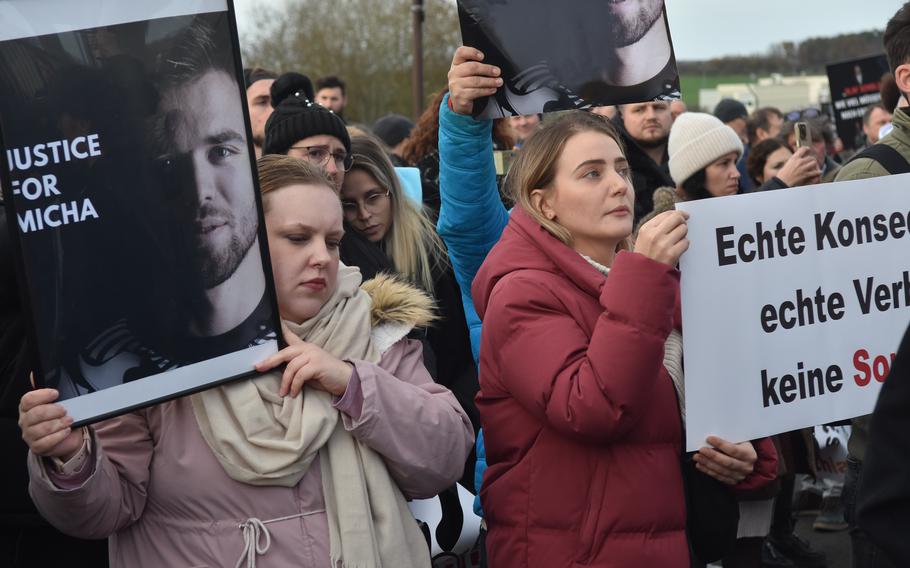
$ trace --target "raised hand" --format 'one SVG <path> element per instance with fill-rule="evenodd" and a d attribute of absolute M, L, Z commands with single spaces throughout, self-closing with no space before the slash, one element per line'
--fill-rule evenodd
<path fill-rule="evenodd" d="M 778 178 L 790 187 L 794 187 L 819 183 L 821 178 L 821 172 L 816 159 L 809 148 L 802 147 L 798 149 L 787 161 L 777 174 Z"/>
<path fill-rule="evenodd" d="M 659 214 L 640 227 L 633 251 L 642 254 L 654 260 L 675 267 L 680 257 L 689 247 L 687 221 L 689 214 L 684 211 L 674 210 Z"/>
<path fill-rule="evenodd" d="M 482 53 L 473 47 L 461 46 L 456 50 L 448 76 L 448 83 L 452 108 L 456 113 L 467 115 L 472 113 L 474 100 L 486 96 L 493 95 L 502 84 L 501 71 L 498 67 L 481 63 L 484 57 Z"/>

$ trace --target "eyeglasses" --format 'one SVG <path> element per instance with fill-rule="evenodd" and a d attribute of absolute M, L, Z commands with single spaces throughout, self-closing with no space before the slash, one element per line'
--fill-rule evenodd
<path fill-rule="evenodd" d="M 378 213 L 385 199 L 390 197 L 390 190 L 385 190 L 387 191 L 370 193 L 360 200 L 340 200 L 345 217 L 355 217 L 361 206 L 368 212 L 373 214 Z"/>
<path fill-rule="evenodd" d="M 353 156 L 343 153 L 331 153 L 326 146 L 293 146 L 288 149 L 301 150 L 305 152 L 305 158 L 312 163 L 323 167 L 327 165 L 330 158 L 334 160 L 337 169 L 346 172 L 350 170 L 353 164 Z"/>

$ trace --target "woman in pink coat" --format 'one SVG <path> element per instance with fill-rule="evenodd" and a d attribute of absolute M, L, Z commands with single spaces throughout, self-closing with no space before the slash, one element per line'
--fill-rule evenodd
<path fill-rule="evenodd" d="M 44 516 L 60 530 L 81 538 L 110 538 L 111 566 L 305 566 L 429 566 L 428 547 L 406 504 L 406 499 L 431 497 L 458 479 L 473 441 L 471 424 L 450 392 L 432 381 L 422 364 L 421 345 L 404 338 L 410 328 L 432 320 L 431 303 L 422 293 L 387 278 L 360 286 L 359 271 L 339 264 L 338 245 L 343 232 L 341 204 L 329 179 L 305 162 L 287 156 L 266 156 L 259 163 L 265 217 L 280 310 L 289 346 L 257 367 L 265 374 L 71 431 L 72 420 L 54 403 L 56 391 L 42 388 L 22 397 L 19 422 L 30 449 L 31 496 Z M 264 372 L 287 362 L 285 371 Z"/>

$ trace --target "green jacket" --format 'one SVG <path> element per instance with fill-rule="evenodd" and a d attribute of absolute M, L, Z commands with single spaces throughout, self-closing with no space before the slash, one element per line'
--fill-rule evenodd
<path fill-rule="evenodd" d="M 895 149 L 910 162 L 910 113 L 910 107 L 904 107 L 895 112 L 892 119 L 893 129 L 887 136 L 881 139 L 878 143 L 888 145 Z M 852 161 L 843 166 L 838 172 L 836 181 L 845 181 L 878 177 L 889 175 L 888 171 L 878 162 L 870 158 L 861 158 Z"/>
<path fill-rule="evenodd" d="M 905 158 L 910 162 L 910 113 L 910 107 L 903 107 L 894 113 L 892 121 L 894 129 L 887 136 L 880 140 L 877 144 L 885 144 L 894 148 Z M 839 170 L 836 181 L 846 181 L 886 176 L 890 173 L 878 162 L 870 158 L 861 158 L 849 162 Z M 868 439 L 869 415 L 853 419 L 853 426 L 851 436 L 848 442 L 848 450 L 851 456 L 863 461 Z"/>

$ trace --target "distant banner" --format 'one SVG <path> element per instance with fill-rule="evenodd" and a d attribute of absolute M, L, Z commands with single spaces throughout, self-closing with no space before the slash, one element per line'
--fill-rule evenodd
<path fill-rule="evenodd" d="M 858 148 L 864 143 L 863 120 L 864 113 L 869 106 L 880 103 L 880 82 L 883 75 L 890 70 L 885 55 L 871 57 L 828 65 L 827 69 L 833 106 L 838 134 L 846 148 Z M 890 113 L 894 109 L 888 109 Z"/>
<path fill-rule="evenodd" d="M 3 27 L 0 45 L 0 143 L 4 200 L 29 314 L 30 333 L 37 357 L 36 380 L 40 386 L 54 387 L 77 424 L 87 423 L 252 374 L 254 364 L 277 350 L 278 317 L 248 130 L 232 8 L 226 0 L 187 0 L 179 2 L 123 2 L 119 0 L 10 0 L 0 4 Z"/>
<path fill-rule="evenodd" d="M 606 2 L 602 0 L 578 0 L 567 4 L 548 0 L 458 0 L 463 44 L 477 48 L 485 54 L 485 63 L 499 66 L 503 71 L 504 84 L 496 95 L 475 103 L 475 115 L 488 118 L 659 100 L 671 100 L 680 98 L 678 72 L 663 0 L 645 0 L 641 2 Z"/>
<path fill-rule="evenodd" d="M 681 258 L 687 448 L 692 451 L 704 445 L 707 435 L 717 435 L 736 442 L 870 414 L 910 318 L 910 196 L 906 189 L 910 176 L 904 175 L 680 203 L 677 207 L 690 213 L 689 230 L 690 248 Z"/>

